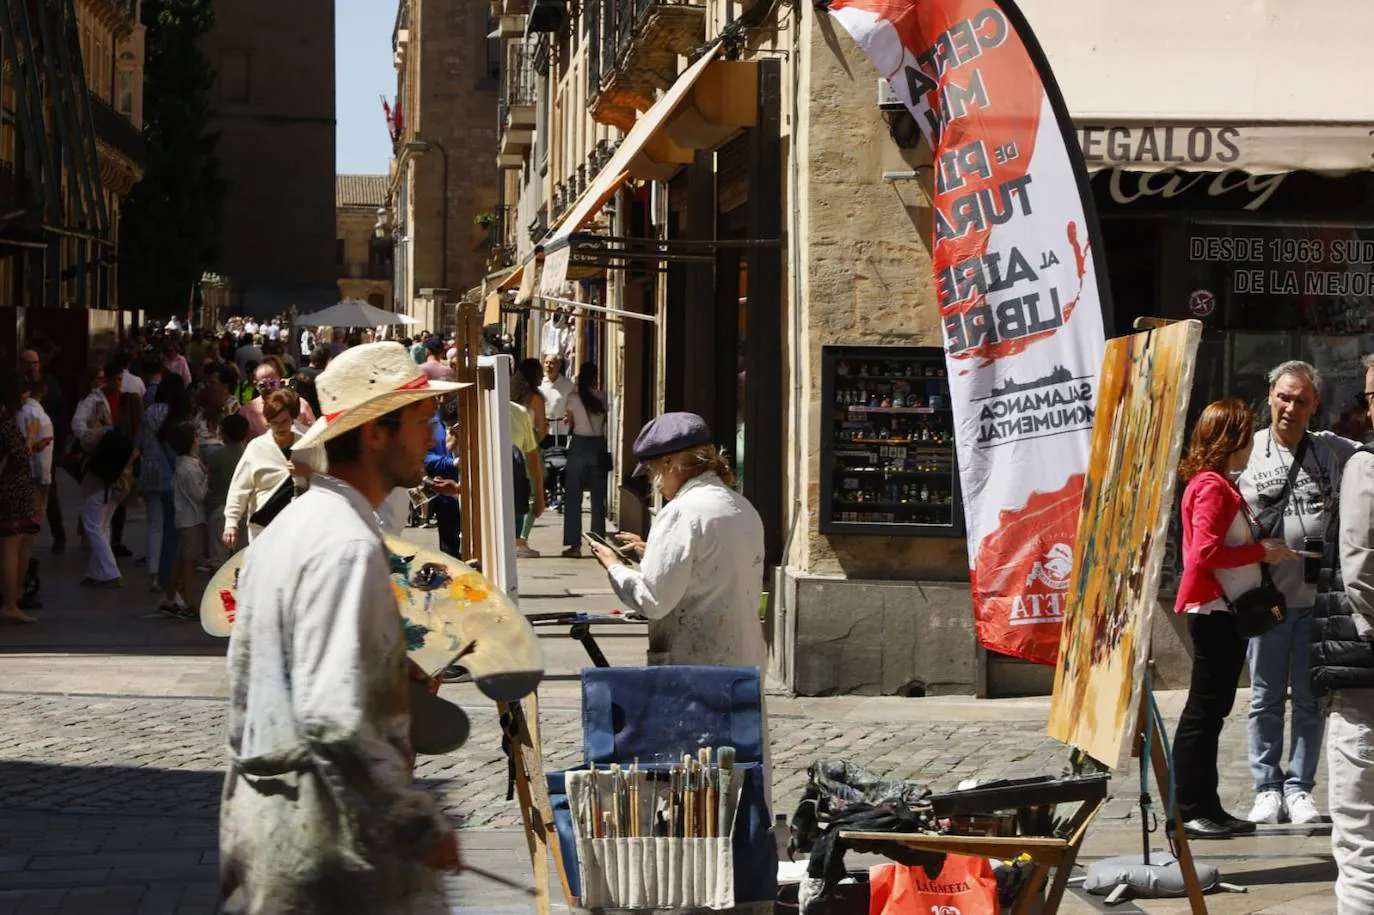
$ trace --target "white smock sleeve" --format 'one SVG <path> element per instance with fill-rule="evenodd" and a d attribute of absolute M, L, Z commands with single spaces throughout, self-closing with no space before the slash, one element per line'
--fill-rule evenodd
<path fill-rule="evenodd" d="M 302 736 L 314 752 L 335 765 L 379 827 L 374 838 L 404 857 L 415 858 L 435 846 L 449 828 L 432 795 L 413 784 L 409 739 L 409 683 L 404 664 L 404 639 L 385 556 L 376 544 L 361 541 L 345 545 L 335 556 L 313 562 L 303 571 L 294 605 L 298 608 L 291 648 L 294 710 Z"/>
<path fill-rule="evenodd" d="M 691 563 L 692 549 L 696 536 L 696 524 L 669 506 L 659 516 L 652 528 L 638 572 L 624 565 L 611 565 L 608 571 L 613 588 L 621 600 L 649 619 L 662 619 L 679 606 L 691 580 Z"/>

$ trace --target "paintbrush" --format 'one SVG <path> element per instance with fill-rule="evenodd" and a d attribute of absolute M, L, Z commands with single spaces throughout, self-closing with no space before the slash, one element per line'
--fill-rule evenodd
<path fill-rule="evenodd" d="M 490 881 L 519 891 L 527 895 L 534 896 L 538 895 L 535 889 L 492 872 L 466 864 L 460 866 L 460 872 L 466 872 Z"/>
<path fill-rule="evenodd" d="M 667 812 L 667 836 L 674 839 L 677 835 L 677 817 L 678 809 L 677 802 L 679 786 L 679 773 L 678 768 L 675 764 L 670 770 L 669 777 L 670 781 L 668 795 L 666 800 Z"/>
<path fill-rule="evenodd" d="M 736 749 L 732 746 L 724 746 L 717 749 L 717 767 L 718 799 L 717 824 L 720 835 L 731 836 L 733 824 L 731 820 L 733 801 L 732 779 L 736 758 Z"/>
<path fill-rule="evenodd" d="M 599 780 L 595 764 L 590 765 L 591 789 L 591 811 L 592 823 L 588 838 L 602 838 L 601 826 L 602 820 L 602 806 Z"/>
<path fill-rule="evenodd" d="M 686 811 L 686 837 L 693 838 L 697 837 L 700 827 L 698 806 L 699 802 L 699 774 L 696 768 L 696 761 L 692 757 L 686 756 L 684 763 L 687 774 L 686 798 L 684 804 Z"/>
<path fill-rule="evenodd" d="M 610 767 L 612 802 L 612 814 L 611 818 L 613 834 L 610 838 L 623 838 L 624 823 L 622 818 L 624 794 L 624 784 L 622 778 L 621 769 L 619 763 L 612 763 Z"/>
<path fill-rule="evenodd" d="M 701 831 L 705 837 L 713 837 L 714 833 L 712 825 L 715 818 L 715 798 L 713 790 L 713 775 L 711 763 L 711 748 L 700 748 L 698 752 L 698 766 L 701 777 L 700 789 Z"/>
<path fill-rule="evenodd" d="M 641 836 L 640 823 L 641 813 L 639 803 L 639 770 L 638 759 L 636 757 L 629 770 L 628 797 L 629 823 L 629 834 L 631 838 L 637 838 Z"/>

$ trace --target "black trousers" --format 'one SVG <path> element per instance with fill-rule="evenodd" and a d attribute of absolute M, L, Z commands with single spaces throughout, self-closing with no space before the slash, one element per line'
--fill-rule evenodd
<path fill-rule="evenodd" d="M 55 544 L 66 544 L 66 533 L 62 509 L 58 496 L 58 485 L 55 468 L 53 482 L 50 486 L 46 512 L 49 530 Z"/>
<path fill-rule="evenodd" d="M 457 558 L 461 558 L 461 522 L 460 509 L 456 500 L 445 498 L 436 498 L 430 504 L 436 520 L 440 551 Z"/>
<path fill-rule="evenodd" d="M 1247 641 L 1238 634 L 1232 613 L 1188 614 L 1187 625 L 1194 649 L 1190 689 L 1174 738 L 1173 750 L 1177 801 L 1184 820 L 1205 816 L 1215 818 L 1224 811 L 1218 794 L 1219 780 L 1218 767 L 1219 737 L 1226 718 L 1232 710 L 1240 674 L 1245 662 Z"/>
<path fill-rule="evenodd" d="M 126 521 L 126 513 L 125 504 L 121 502 L 111 517 L 111 526 L 110 541 L 112 546 L 117 546 L 122 545 L 123 534 Z"/>

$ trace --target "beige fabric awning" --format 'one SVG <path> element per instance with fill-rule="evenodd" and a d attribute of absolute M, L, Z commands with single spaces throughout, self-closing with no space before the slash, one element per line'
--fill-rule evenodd
<path fill-rule="evenodd" d="M 713 148 L 734 132 L 756 123 L 757 67 L 756 63 L 719 60 L 721 45 L 716 45 L 680 74 L 668 91 L 638 119 L 613 155 L 586 190 L 562 217 L 545 248 L 545 260 L 540 286 L 541 294 L 556 295 L 567 278 L 570 256 L 570 236 L 581 230 L 630 178 L 663 180 L 692 159 L 696 150 Z"/>

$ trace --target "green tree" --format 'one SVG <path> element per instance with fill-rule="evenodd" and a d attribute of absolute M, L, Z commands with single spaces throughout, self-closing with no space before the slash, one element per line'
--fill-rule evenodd
<path fill-rule="evenodd" d="M 216 153 L 219 135 L 210 128 L 213 111 L 211 95 L 217 77 L 201 46 L 214 21 L 212 0 L 144 0 L 143 19 L 147 29 L 144 102 L 145 174 L 123 207 L 119 265 L 120 301 L 124 308 L 142 308 L 155 317 L 184 313 L 194 284 L 219 255 L 222 204 L 226 190 Z"/>

